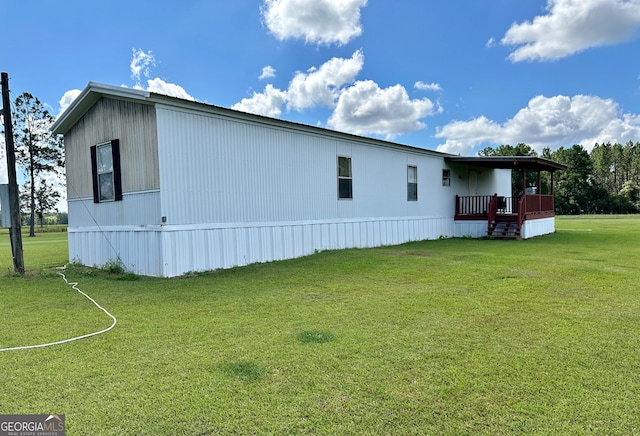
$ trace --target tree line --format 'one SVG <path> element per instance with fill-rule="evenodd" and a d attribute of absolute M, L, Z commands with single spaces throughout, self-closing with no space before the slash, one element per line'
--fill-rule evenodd
<path fill-rule="evenodd" d="M 640 142 L 629 141 L 625 144 L 596 143 L 590 153 L 581 145 L 577 144 L 567 148 L 561 147 L 554 151 L 545 147 L 540 155 L 527 144 L 521 143 L 515 146 L 503 145 L 495 148 L 487 147 L 479 152 L 479 156 L 536 156 L 552 160 L 566 165 L 568 169 L 554 173 L 554 188 L 556 213 L 568 215 L 585 214 L 624 214 L 640 212 Z M 543 173 L 541 179 L 541 192 L 549 192 L 551 182 L 549 173 Z M 513 175 L 514 187 L 514 195 L 519 195 L 522 191 L 520 177 L 515 171 Z M 526 183 L 530 185 L 537 184 L 537 175 L 529 174 Z"/>

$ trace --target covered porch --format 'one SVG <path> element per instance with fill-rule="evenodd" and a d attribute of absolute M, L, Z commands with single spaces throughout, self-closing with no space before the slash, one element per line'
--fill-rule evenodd
<path fill-rule="evenodd" d="M 519 239 L 531 237 L 553 232 L 555 212 L 554 205 L 554 173 L 558 170 L 565 170 L 566 166 L 547 159 L 529 156 L 500 156 L 498 157 L 449 157 L 445 159 L 449 162 L 484 168 L 519 170 L 521 178 L 521 192 L 517 192 L 515 196 L 500 196 L 496 194 L 489 194 L 464 196 L 456 195 L 455 202 L 455 221 L 481 221 L 486 223 L 487 236 L 498 238 Z M 542 194 L 541 172 L 548 172 L 550 176 L 549 193 Z M 537 183 L 527 182 L 527 175 L 533 173 L 537 174 Z"/>

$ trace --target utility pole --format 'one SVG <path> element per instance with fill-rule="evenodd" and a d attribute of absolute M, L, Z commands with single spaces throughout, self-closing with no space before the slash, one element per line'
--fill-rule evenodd
<path fill-rule="evenodd" d="M 9 189 L 9 201 L 11 220 L 10 236 L 14 268 L 14 272 L 24 274 L 24 265 L 23 250 L 21 230 L 21 220 L 19 202 L 19 190 L 17 181 L 15 155 L 11 114 L 11 105 L 8 73 L 2 71 L 1 76 L 2 104 L 2 113 L 4 116 L 4 124 L 8 179 Z"/>

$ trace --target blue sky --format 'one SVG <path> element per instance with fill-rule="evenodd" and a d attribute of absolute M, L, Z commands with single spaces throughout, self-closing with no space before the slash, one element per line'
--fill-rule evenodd
<path fill-rule="evenodd" d="M 472 155 L 483 147 L 526 142 L 538 150 L 580 143 L 590 150 L 596 142 L 640 142 L 640 0 L 458 0 L 454 1 L 368 0 L 282 0 L 124 1 L 92 2 L 69 0 L 62 2 L 0 0 L 0 14 L 8 41 L 0 46 L 0 70 L 9 72 L 12 96 L 28 91 L 47 104 L 55 116 L 89 81 L 142 88 L 231 108 L 457 154 Z"/>

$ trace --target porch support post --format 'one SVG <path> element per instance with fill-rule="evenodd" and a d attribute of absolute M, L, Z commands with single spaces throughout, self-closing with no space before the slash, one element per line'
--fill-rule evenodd
<path fill-rule="evenodd" d="M 554 171 L 550 171 L 551 187 L 551 195 L 554 195 Z"/>
<path fill-rule="evenodd" d="M 538 170 L 537 173 L 537 184 L 538 194 L 542 194 L 541 185 L 541 170 Z"/>
<path fill-rule="evenodd" d="M 526 195 L 526 168 L 524 167 L 522 167 L 522 194 L 523 196 Z"/>

